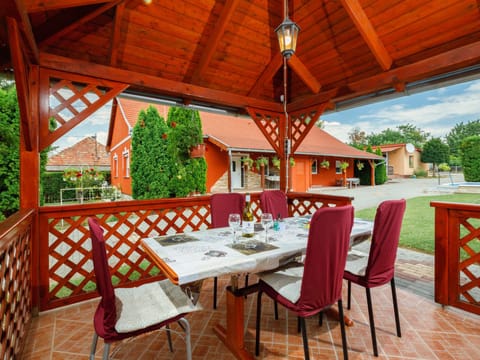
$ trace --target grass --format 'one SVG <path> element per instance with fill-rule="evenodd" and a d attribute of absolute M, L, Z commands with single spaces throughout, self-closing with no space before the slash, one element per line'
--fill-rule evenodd
<path fill-rule="evenodd" d="M 442 195 L 424 196 L 408 199 L 402 227 L 399 246 L 413 249 L 427 253 L 434 254 L 434 213 L 435 209 L 429 206 L 431 201 L 443 201 L 465 203 L 480 204 L 480 196 L 477 194 L 450 194 L 448 195 Z M 356 217 L 370 220 L 374 220 L 376 208 L 369 208 L 356 211 L 355 214 Z M 477 251 L 480 251 L 480 245 L 478 241 L 474 245 Z"/>

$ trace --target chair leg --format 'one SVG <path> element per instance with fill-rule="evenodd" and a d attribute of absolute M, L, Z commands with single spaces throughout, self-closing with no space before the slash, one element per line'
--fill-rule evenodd
<path fill-rule="evenodd" d="M 297 316 L 297 332 L 300 333 L 301 331 L 301 320 L 300 316 Z"/>
<path fill-rule="evenodd" d="M 319 317 L 318 322 L 318 323 L 320 327 L 323 326 L 323 311 L 321 311 L 318 316 Z"/>
<path fill-rule="evenodd" d="M 278 305 L 277 301 L 274 301 L 274 312 L 275 320 L 278 320 L 279 319 L 278 310 Z"/>
<path fill-rule="evenodd" d="M 191 339 L 191 332 L 189 323 L 187 319 L 183 318 L 182 318 L 178 320 L 178 324 L 181 326 L 185 333 L 185 337 L 186 349 L 187 360 L 191 360 L 192 358 Z"/>
<path fill-rule="evenodd" d="M 218 278 L 216 277 L 214 277 L 213 294 L 213 309 L 216 309 L 217 307 L 217 288 Z"/>
<path fill-rule="evenodd" d="M 345 326 L 344 316 L 343 307 L 343 302 L 340 298 L 338 301 L 339 320 L 340 322 L 342 341 L 342 345 L 344 357 L 344 360 L 348 360 L 348 351 L 346 335 Z"/>
<path fill-rule="evenodd" d="M 304 350 L 304 358 L 305 360 L 309 360 L 309 356 L 308 339 L 306 329 L 305 318 L 301 317 L 299 317 L 300 324 L 302 333 L 303 344 Z"/>
<path fill-rule="evenodd" d="M 378 353 L 376 337 L 375 328 L 374 318 L 372 305 L 370 289 L 366 288 L 367 303 L 368 307 L 369 317 L 370 326 L 372 342 L 374 355 L 378 357 Z"/>
<path fill-rule="evenodd" d="M 93 340 L 92 342 L 90 354 L 90 360 L 94 360 L 96 350 L 98 339 L 98 335 L 95 331 L 94 333 Z"/>
<path fill-rule="evenodd" d="M 347 282 L 347 309 L 350 310 L 351 308 L 351 282 L 349 279 Z"/>
<path fill-rule="evenodd" d="M 257 305 L 256 324 L 256 329 L 255 348 L 255 355 L 259 357 L 260 348 L 259 350 L 260 342 L 260 331 L 261 311 L 261 303 L 262 291 L 259 291 L 257 297 Z"/>
<path fill-rule="evenodd" d="M 398 305 L 396 292 L 396 288 L 394 278 L 392 278 L 391 281 L 392 298 L 394 309 L 394 310 L 396 325 L 397 336 L 400 337 L 401 337 L 401 332 L 399 314 Z"/>
<path fill-rule="evenodd" d="M 166 328 L 166 332 L 169 348 L 170 352 L 173 352 L 173 348 L 171 336 L 170 327 L 167 323 Z"/>
<path fill-rule="evenodd" d="M 105 343 L 104 341 L 104 350 L 102 360 L 108 360 L 109 358 L 110 343 Z"/>

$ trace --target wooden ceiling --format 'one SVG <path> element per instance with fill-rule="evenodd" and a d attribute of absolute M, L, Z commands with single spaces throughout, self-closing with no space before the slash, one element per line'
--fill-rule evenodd
<path fill-rule="evenodd" d="M 283 20 L 283 0 L 197 0 L 175 1 L 152 0 L 148 6 L 143 0 L 2 0 L 0 11 L 0 64 L 4 70 L 12 67 L 5 18 L 12 17 L 19 23 L 24 53 L 31 64 L 130 84 L 129 90 L 173 98 L 184 104 L 196 103 L 227 107 L 243 113 L 248 105 L 274 111 L 282 111 L 280 96 L 284 90 L 284 68 L 274 30 Z M 402 94 L 427 86 L 437 87 L 443 84 L 477 77 L 480 73 L 480 3 L 474 0 L 289 0 L 289 16 L 301 27 L 296 54 L 287 63 L 287 99 L 289 110 L 298 110 L 327 102 L 332 109 L 372 101 L 379 97 Z"/>

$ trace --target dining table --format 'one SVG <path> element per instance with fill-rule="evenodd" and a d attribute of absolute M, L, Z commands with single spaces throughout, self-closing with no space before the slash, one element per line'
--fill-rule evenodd
<path fill-rule="evenodd" d="M 244 302 L 245 296 L 257 291 L 256 284 L 239 288 L 238 281 L 239 276 L 243 274 L 254 274 L 277 269 L 294 261 L 301 261 L 305 253 L 309 231 L 309 223 L 311 215 L 281 219 L 281 223 L 273 229 L 264 229 L 261 224 L 255 224 L 255 236 L 248 238 L 242 237 L 238 231 L 234 234 L 231 228 L 218 228 L 153 237 L 145 238 L 141 240 L 142 247 L 169 280 L 188 289 L 188 285 L 208 278 L 230 275 L 231 280 L 226 292 L 226 326 L 219 324 L 215 325 L 214 330 L 217 335 L 238 359 L 254 359 L 253 355 L 245 348 L 244 339 Z M 371 236 L 374 222 L 355 218 L 350 237 L 351 246 L 367 239 Z"/>

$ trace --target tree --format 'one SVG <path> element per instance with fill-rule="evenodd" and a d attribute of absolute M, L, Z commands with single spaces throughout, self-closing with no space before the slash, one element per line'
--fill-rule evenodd
<path fill-rule="evenodd" d="M 151 106 L 144 110 L 140 111 L 137 122 L 133 130 L 132 137 L 131 175 L 132 179 L 132 195 L 134 199 L 166 198 L 170 197 L 169 184 L 173 175 L 172 170 L 172 158 L 168 151 L 168 127 L 163 117 L 161 117 L 155 107 Z"/>
<path fill-rule="evenodd" d="M 480 181 L 480 136 L 471 136 L 466 138 L 461 142 L 460 147 L 464 177 L 466 181 L 476 182 Z"/>
<path fill-rule="evenodd" d="M 461 122 L 455 125 L 452 129 L 446 136 L 446 141 L 449 146 L 451 155 L 454 157 L 453 159 L 460 157 L 461 153 L 460 146 L 463 140 L 469 136 L 473 136 L 480 135 L 480 119 L 472 121 L 465 124 Z"/>
<path fill-rule="evenodd" d="M 350 141 L 349 145 L 353 146 L 360 149 L 363 149 L 367 143 L 367 137 L 365 132 L 361 130 L 360 129 L 359 127 L 355 127 L 352 131 L 348 133 L 348 137 Z"/>
<path fill-rule="evenodd" d="M 433 167 L 433 172 L 435 172 L 436 165 L 447 162 L 449 155 L 449 148 L 447 144 L 443 143 L 440 138 L 433 138 L 425 143 L 421 156 L 421 161 L 425 163 L 432 163 Z"/>
<path fill-rule="evenodd" d="M 421 148 L 428 138 L 430 134 L 416 127 L 411 124 L 407 124 L 398 126 L 395 130 L 388 128 L 377 134 L 373 133 L 367 136 L 367 140 L 368 144 L 375 146 L 376 145 L 391 144 L 406 143 L 412 143 L 417 147 Z"/>
<path fill-rule="evenodd" d="M 19 122 L 20 117 L 15 87 L 10 85 L 5 85 L 0 91 L 0 222 L 20 209 L 19 208 L 19 141 L 20 137 Z"/>

